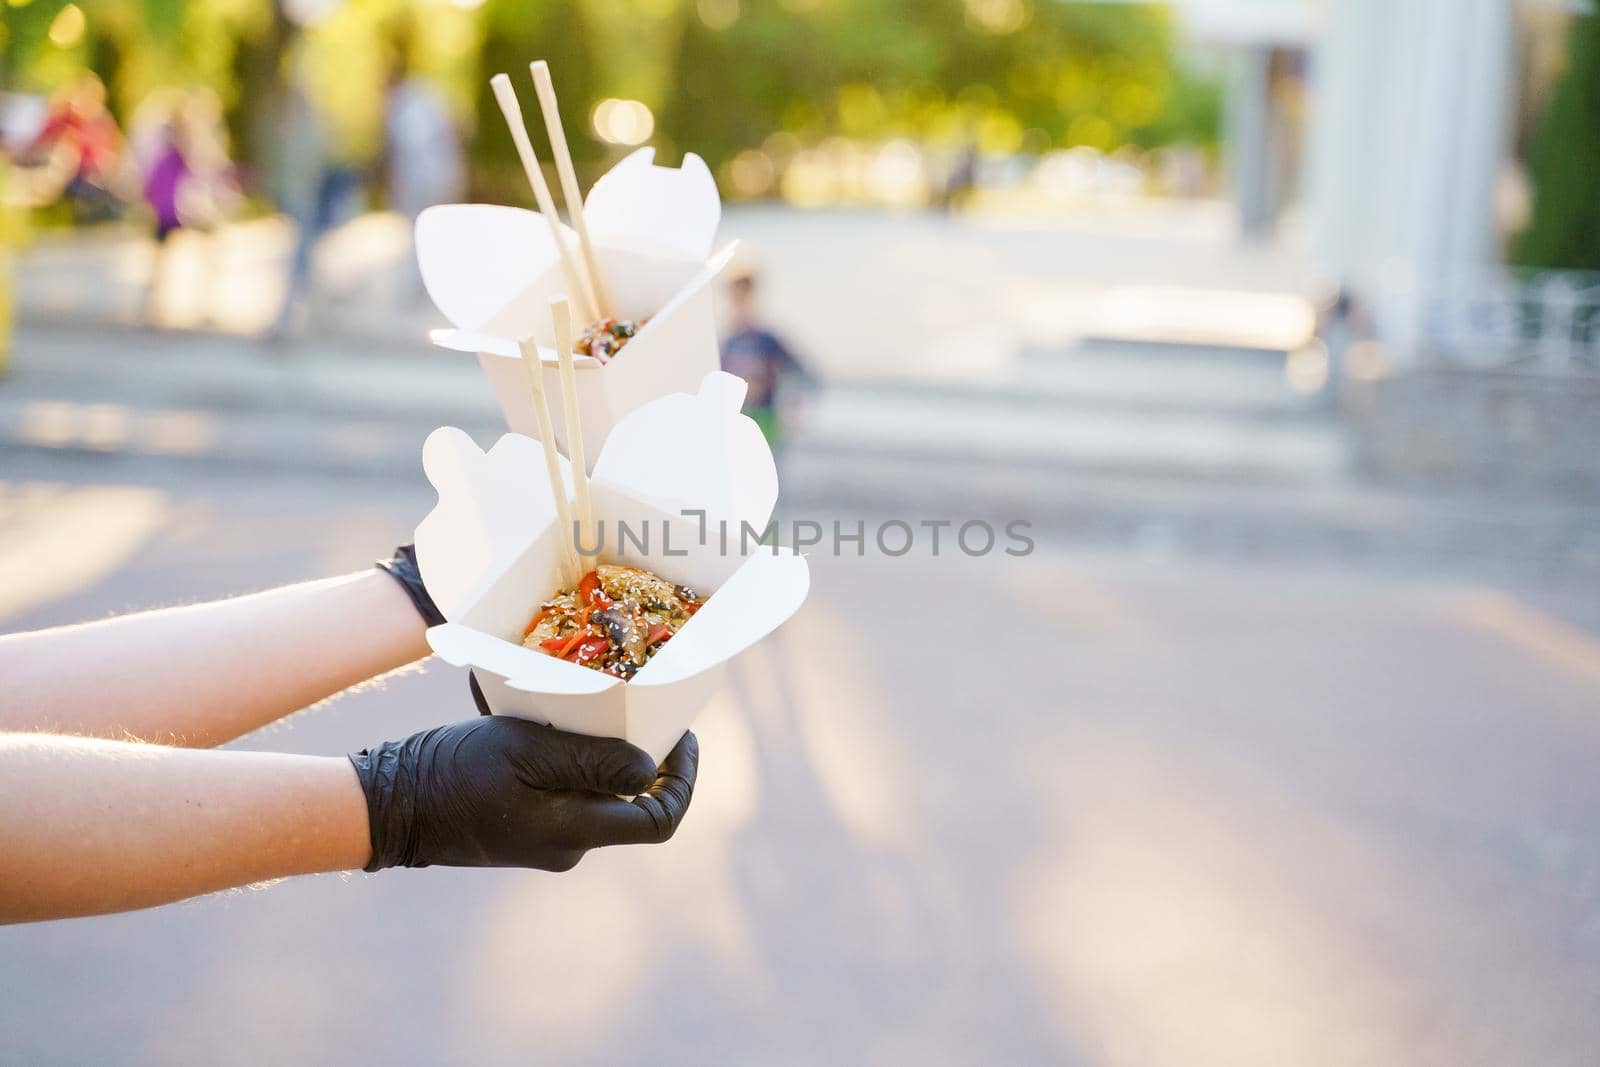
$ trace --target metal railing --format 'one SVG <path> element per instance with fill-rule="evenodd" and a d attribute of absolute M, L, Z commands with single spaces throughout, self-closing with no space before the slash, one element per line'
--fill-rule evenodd
<path fill-rule="evenodd" d="M 1600 374 L 1600 274 L 1573 272 L 1542 272 L 1519 275 L 1480 276 L 1447 284 L 1424 298 L 1420 307 L 1420 347 L 1431 360 L 1473 367 L 1517 369 L 1555 373 Z"/>

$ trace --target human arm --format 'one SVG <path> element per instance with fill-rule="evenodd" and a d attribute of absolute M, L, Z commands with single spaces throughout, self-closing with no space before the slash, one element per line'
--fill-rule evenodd
<path fill-rule="evenodd" d="M 95 914 L 147 907 L 206 892 L 297 874 L 361 868 L 371 856 L 367 812 L 359 781 L 347 759 L 265 753 L 200 751 L 89 738 L 0 733 L 0 921 L 12 922 Z"/>
<path fill-rule="evenodd" d="M 134 738 L 197 748 L 218 745 L 351 686 L 426 656 L 425 623 L 401 586 L 389 575 L 376 570 L 290 586 L 226 600 L 135 614 L 73 626 L 0 637 L 0 730 L 40 730 L 115 739 Z"/>
<path fill-rule="evenodd" d="M 686 735 L 658 771 L 645 753 L 619 739 L 583 737 L 525 721 L 494 716 L 441 727 L 361 752 L 346 759 L 228 751 L 216 752 L 42 734 L 0 734 L 0 923 L 58 918 L 148 907 L 193 895 L 295 874 L 397 866 L 521 866 L 557 871 L 570 869 L 590 849 L 612 844 L 658 842 L 670 838 L 690 805 L 699 753 L 692 734 Z M 617 793 L 639 793 L 632 801 L 618 800 Z"/>

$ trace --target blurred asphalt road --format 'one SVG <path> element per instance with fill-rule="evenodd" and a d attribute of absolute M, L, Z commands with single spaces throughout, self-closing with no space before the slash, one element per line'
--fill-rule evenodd
<path fill-rule="evenodd" d="M 1446 559 L 1332 563 L 1204 556 L 1160 540 L 1104 553 L 1049 547 L 1030 558 L 814 557 L 815 591 L 806 609 L 753 659 L 702 718 L 703 775 L 685 828 L 668 847 L 597 852 L 570 874 L 436 870 L 304 879 L 143 913 L 0 930 L 0 1060 L 33 1065 L 88 1063 L 1064 1063 L 1121 1066 L 1589 1064 L 1600 1041 L 1600 584 L 1592 570 L 1510 564 L 1484 571 Z M 19 629 L 227 594 L 358 567 L 403 539 L 430 502 L 419 474 L 170 463 L 137 453 L 0 449 L 0 626 Z M 471 713 L 459 672 L 433 663 L 249 737 L 241 746 L 334 754 Z"/>

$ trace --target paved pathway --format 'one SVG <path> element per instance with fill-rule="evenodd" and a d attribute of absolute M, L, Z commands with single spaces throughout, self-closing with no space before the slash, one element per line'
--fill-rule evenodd
<path fill-rule="evenodd" d="M 1031 558 L 816 558 L 813 600 L 704 715 L 701 789 L 681 835 L 668 847 L 595 854 L 569 875 L 439 870 L 305 879 L 140 914 L 0 930 L 0 1024 L 6 1059 L 21 1063 L 573 1063 L 1070 1063 L 1111 1067 L 1586 1064 L 1600 1040 L 1600 838 L 1593 815 L 1600 807 L 1600 588 L 1572 577 L 1490 579 L 1437 562 L 1422 572 L 1211 562 L 1165 552 L 1043 553 Z M 65 622 L 354 568 L 402 537 L 428 502 L 417 481 L 171 469 L 135 461 L 107 471 L 66 455 L 6 454 L 0 533 L 8 552 L 61 578 L 51 589 L 0 579 L 0 627 Z M 241 746 L 334 754 L 468 712 L 458 672 L 433 664 L 244 740 Z M 69 545 L 75 572 L 53 566 Z"/>

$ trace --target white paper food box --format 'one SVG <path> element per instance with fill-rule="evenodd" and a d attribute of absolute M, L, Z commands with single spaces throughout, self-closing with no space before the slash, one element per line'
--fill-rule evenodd
<path fill-rule="evenodd" d="M 593 185 L 582 209 L 597 259 L 620 319 L 650 320 L 605 366 L 587 356 L 575 360 L 578 396 L 586 459 L 593 465 L 610 430 L 625 415 L 654 398 L 674 391 L 693 392 L 704 375 L 720 367 L 712 282 L 734 256 L 733 243 L 709 257 L 721 212 L 714 178 L 700 157 L 688 153 L 680 169 L 654 166 L 652 148 L 632 152 Z M 542 349 L 547 395 L 560 396 L 550 299 L 565 292 L 564 277 L 547 222 L 534 211 L 495 205 L 445 205 L 426 209 L 415 224 L 419 269 L 434 303 L 456 328 L 434 332 L 432 340 L 443 348 L 476 353 L 511 430 L 534 437 L 538 430 L 517 342 L 532 336 Z M 566 453 L 566 430 L 560 405 L 552 405 L 559 448 Z M 560 230 L 579 261 L 576 236 L 564 225 Z M 576 322 L 575 337 L 588 324 Z"/>
<path fill-rule="evenodd" d="M 693 618 L 628 682 L 520 645 L 522 630 L 542 604 L 561 588 L 560 538 L 572 535 L 559 527 L 540 443 L 523 435 L 506 434 L 486 454 L 460 429 L 434 430 L 423 447 L 424 467 L 440 501 L 416 529 L 416 550 L 424 584 L 448 621 L 427 633 L 431 649 L 450 664 L 473 668 L 490 709 L 590 735 L 623 737 L 661 762 L 720 684 L 726 664 L 791 617 L 809 593 L 809 571 L 803 555 L 760 546 L 752 536 L 740 554 L 741 523 L 764 530 L 778 496 L 773 456 L 758 427 L 739 412 L 747 386 L 741 379 L 718 371 L 705 376 L 697 394 L 673 393 L 637 408 L 614 428 L 598 457 L 592 479 L 595 518 L 605 526 L 604 560 L 638 565 L 709 597 Z M 636 534 L 648 529 L 647 548 L 629 542 L 618 552 L 617 520 Z M 707 518 L 681 515 L 683 509 L 704 509 Z M 724 553 L 720 522 L 729 532 Z"/>

